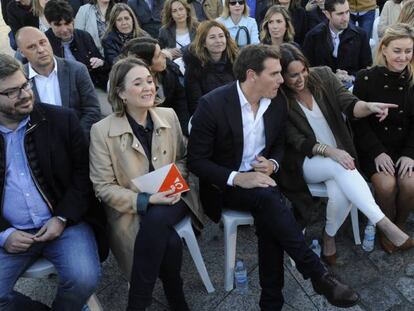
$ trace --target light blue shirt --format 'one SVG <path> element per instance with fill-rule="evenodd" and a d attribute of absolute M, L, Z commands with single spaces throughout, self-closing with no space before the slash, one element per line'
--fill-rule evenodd
<path fill-rule="evenodd" d="M 0 247 L 4 247 L 4 244 L 10 234 L 17 229 L 22 230 L 37 228 L 42 227 L 51 217 L 51 212 L 38 190 L 32 178 L 24 147 L 24 140 L 26 128 L 30 118 L 28 117 L 21 121 L 16 130 L 12 130 L 0 125 L 0 132 L 4 139 L 6 154 L 6 165 L 5 180 L 3 198 L 3 217 L 10 223 L 12 227 L 0 232 Z"/>
<path fill-rule="evenodd" d="M 226 27 L 230 34 L 232 38 L 236 40 L 237 33 L 242 26 L 247 28 L 250 38 L 250 44 L 260 44 L 259 40 L 258 27 L 255 19 L 248 16 L 242 16 L 238 24 L 236 26 L 234 23 L 230 16 L 226 18 L 220 17 L 215 20 L 219 22 Z M 247 45 L 247 36 L 245 32 L 241 29 L 239 33 L 239 37 L 236 43 L 240 47 Z"/>

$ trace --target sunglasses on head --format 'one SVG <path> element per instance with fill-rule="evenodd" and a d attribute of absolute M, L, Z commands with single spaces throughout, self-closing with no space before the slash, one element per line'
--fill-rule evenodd
<path fill-rule="evenodd" d="M 242 5 L 244 5 L 245 1 L 243 0 L 238 0 L 234 1 L 230 1 L 229 4 L 229 5 L 233 6 L 237 4 Z"/>

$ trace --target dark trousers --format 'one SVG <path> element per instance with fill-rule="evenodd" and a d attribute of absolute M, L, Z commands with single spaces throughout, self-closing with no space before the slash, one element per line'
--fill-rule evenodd
<path fill-rule="evenodd" d="M 297 268 L 304 278 L 319 278 L 327 271 L 315 253 L 310 249 L 305 242 L 303 234 L 292 213 L 286 205 L 285 199 L 281 193 L 278 187 L 244 189 L 237 187 L 228 187 L 224 194 L 224 205 L 230 209 L 250 211 L 254 217 L 256 230 L 258 238 L 259 272 L 259 276 L 260 284 L 262 289 L 260 301 L 261 310 L 281 310 L 284 302 L 282 291 L 284 280 L 283 255 L 285 250 L 296 263 Z"/>
<path fill-rule="evenodd" d="M 162 280 L 165 293 L 168 301 L 172 309 L 180 310 L 179 306 L 185 304 L 180 273 L 182 260 L 182 244 L 181 240 L 173 226 L 183 219 L 188 212 L 188 206 L 181 200 L 176 204 L 171 206 L 163 205 L 154 205 L 149 208 L 146 214 L 142 219 L 139 231 L 137 235 L 134 247 L 134 255 L 127 310 L 143 310 L 151 304 L 153 289 L 158 276 Z"/>

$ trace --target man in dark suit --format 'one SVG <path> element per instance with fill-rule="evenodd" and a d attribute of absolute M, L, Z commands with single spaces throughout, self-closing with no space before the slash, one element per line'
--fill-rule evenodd
<path fill-rule="evenodd" d="M 302 50 L 309 61 L 311 66 L 329 66 L 332 70 L 345 85 L 350 86 L 352 83 L 356 74 L 360 69 L 364 69 L 372 64 L 371 49 L 369 43 L 369 38 L 363 29 L 349 23 L 350 15 L 349 5 L 347 0 L 326 0 L 324 6 L 324 12 L 327 18 L 327 21 L 320 23 L 308 32 L 303 43 Z"/>
<path fill-rule="evenodd" d="M 165 0 L 128 0 L 128 4 L 133 10 L 142 29 L 148 33 L 154 38 L 158 38 L 159 32 L 161 25 L 161 13 Z"/>
<path fill-rule="evenodd" d="M 219 221 L 223 206 L 230 209 L 250 211 L 254 217 L 258 239 L 259 271 L 260 282 L 262 289 L 260 304 L 261 310 L 280 310 L 283 305 L 283 254 L 285 250 L 294 261 L 305 278 L 311 278 L 315 291 L 326 296 L 329 302 L 337 306 L 347 307 L 356 304 L 359 298 L 358 294 L 335 278 L 321 263 L 319 259 L 307 246 L 301 231 L 274 180 L 283 156 L 285 123 L 287 119 L 287 106 L 283 95 L 277 92 L 283 80 L 281 75 L 280 54 L 274 47 L 260 45 L 243 48 L 234 64 L 234 73 L 237 81 L 216 89 L 200 99 L 197 110 L 193 116 L 188 148 L 188 165 L 190 170 L 200 178 L 200 194 L 206 214 L 214 221 Z"/>
<path fill-rule="evenodd" d="M 92 82 L 86 66 L 78 62 L 54 57 L 53 51 L 48 39 L 44 33 L 37 29 L 32 27 L 23 27 L 17 34 L 16 41 L 20 51 L 27 59 L 29 63 L 25 65 L 25 70 L 27 77 L 33 81 L 33 91 L 37 101 L 50 104 L 74 109 L 79 119 L 84 130 L 88 137 L 91 125 L 100 120 L 101 115 L 99 102 Z"/>
<path fill-rule="evenodd" d="M 88 215 L 94 210 L 89 207 L 97 207 L 89 177 L 88 144 L 75 113 L 71 110 L 38 103 L 34 104 L 34 97 L 31 90 L 32 84 L 25 76 L 21 64 L 8 55 L 0 54 L 0 221 L 0 310 L 49 310 L 46 306 L 14 291 L 14 284 L 23 271 L 40 257 L 45 257 L 53 263 L 59 275 L 59 285 L 56 298 L 53 304 L 53 310 L 80 310 L 95 290 L 101 274 L 97 245 Z M 93 223 L 97 223 L 98 218 L 93 218 Z"/>

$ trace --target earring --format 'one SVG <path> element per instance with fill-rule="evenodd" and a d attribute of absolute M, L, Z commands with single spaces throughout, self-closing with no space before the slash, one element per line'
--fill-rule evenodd
<path fill-rule="evenodd" d="M 122 100 L 123 104 L 127 104 L 127 99 L 125 98 L 123 99 Z"/>

